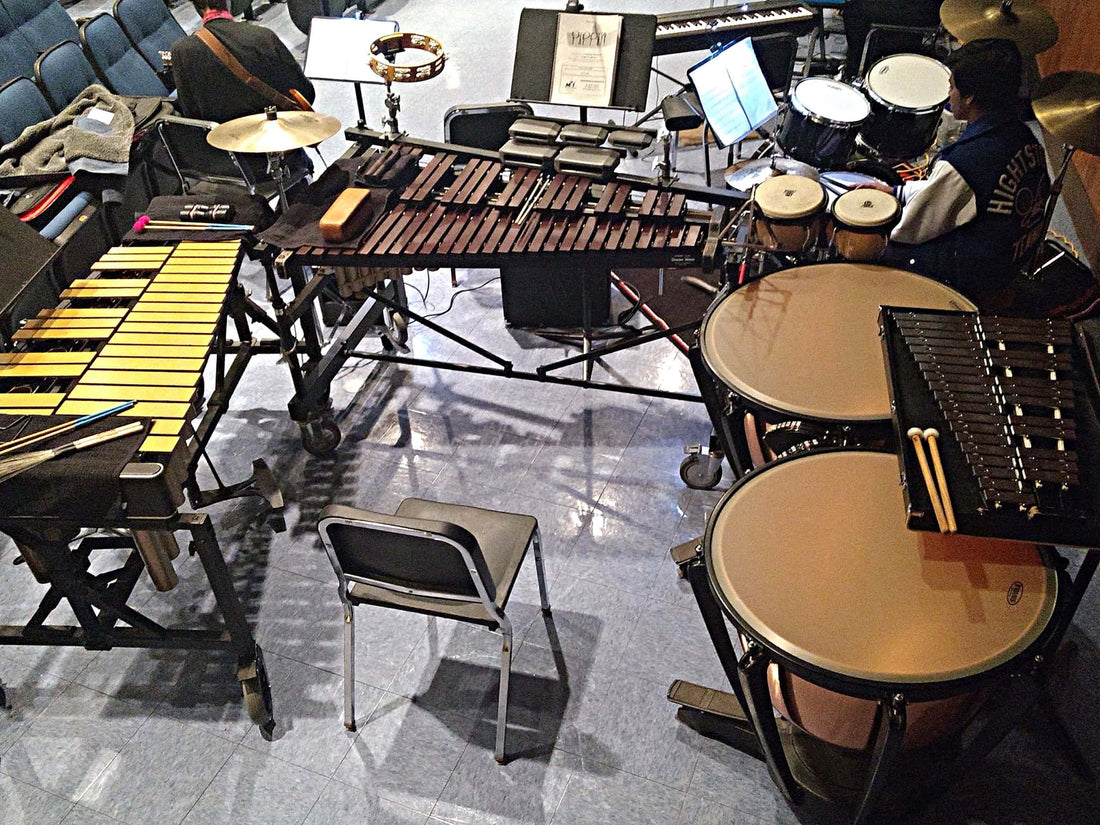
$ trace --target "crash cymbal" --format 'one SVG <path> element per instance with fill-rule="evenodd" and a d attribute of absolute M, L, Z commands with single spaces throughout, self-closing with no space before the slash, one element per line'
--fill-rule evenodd
<path fill-rule="evenodd" d="M 1082 71 L 1056 73 L 1040 80 L 1032 94 L 1032 109 L 1041 125 L 1065 143 L 1092 154 L 1100 155 L 1100 75 Z"/>
<path fill-rule="evenodd" d="M 818 181 L 819 177 L 818 170 L 808 164 L 792 159 L 780 157 L 749 159 L 740 161 L 725 170 L 724 179 L 731 188 L 747 193 L 755 186 L 772 177 L 787 174 L 808 177 Z"/>
<path fill-rule="evenodd" d="M 962 43 L 983 38 L 999 38 L 1013 40 L 1024 55 L 1035 55 L 1053 46 L 1058 38 L 1058 27 L 1051 14 L 1031 0 L 946 0 L 940 8 L 940 18 L 945 29 Z"/>
<path fill-rule="evenodd" d="M 244 153 L 279 153 L 314 145 L 337 133 L 341 127 L 340 121 L 333 117 L 310 111 L 272 111 L 246 116 L 219 125 L 206 135 L 208 143 L 218 149 Z"/>

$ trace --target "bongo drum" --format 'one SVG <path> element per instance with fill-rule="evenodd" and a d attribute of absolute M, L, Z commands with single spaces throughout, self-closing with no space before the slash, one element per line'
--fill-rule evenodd
<path fill-rule="evenodd" d="M 886 249 L 890 233 L 901 217 L 901 205 L 892 194 L 876 189 L 859 189 L 845 192 L 832 203 L 830 230 L 831 241 L 840 257 L 850 261 L 873 261 L 880 257 Z"/>
<path fill-rule="evenodd" d="M 825 218 L 824 209 L 826 202 L 825 190 L 817 181 L 807 177 L 795 175 L 781 175 L 766 180 L 757 186 L 753 194 L 756 209 L 753 223 L 755 234 L 762 245 L 771 250 L 794 253 L 807 251 L 816 245 L 821 236 Z"/>
<path fill-rule="evenodd" d="M 973 304 L 950 287 L 910 272 L 860 263 L 829 263 L 790 268 L 766 276 L 717 299 L 707 311 L 698 337 L 704 376 L 700 378 L 701 389 L 708 375 L 716 391 L 703 390 L 709 412 L 727 455 L 733 455 L 742 467 L 758 466 L 785 449 L 817 439 L 826 445 L 886 443 L 892 436 L 890 393 L 878 331 L 880 305 L 973 310 Z M 779 424 L 781 428 L 765 436 L 767 427 Z"/>
<path fill-rule="evenodd" d="M 907 702 L 903 749 L 923 748 L 957 732 L 972 715 L 994 675 L 1032 651 L 1051 622 L 1058 595 L 1057 571 L 1045 565 L 1035 544 L 906 530 L 896 455 L 840 450 L 786 459 L 745 477 L 726 493 L 713 512 L 704 539 L 705 564 L 713 592 L 741 635 L 765 649 L 769 661 L 768 686 L 773 705 L 784 717 L 815 738 L 844 749 L 866 750 L 872 741 L 877 701 L 901 693 Z"/>
<path fill-rule="evenodd" d="M 896 54 L 880 59 L 868 70 L 864 83 L 866 94 L 870 102 L 870 115 L 859 130 L 859 141 L 884 158 L 907 159 L 919 156 L 933 144 L 943 110 L 949 96 L 950 70 L 934 58 L 916 54 Z"/>
<path fill-rule="evenodd" d="M 778 143 L 789 156 L 819 168 L 836 168 L 844 165 L 852 155 L 860 128 L 870 113 L 870 105 L 862 93 L 850 85 L 825 77 L 808 77 L 798 81 L 791 95 L 790 105 L 777 136 Z"/>

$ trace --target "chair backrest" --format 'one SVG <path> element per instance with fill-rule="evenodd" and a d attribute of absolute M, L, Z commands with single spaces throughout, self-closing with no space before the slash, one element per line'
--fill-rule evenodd
<path fill-rule="evenodd" d="M 89 86 L 100 81 L 78 42 L 66 41 L 52 47 L 39 56 L 34 68 L 35 78 L 55 112 L 59 112 Z"/>
<path fill-rule="evenodd" d="M 59 112 L 75 100 L 79 94 L 93 84 L 99 84 L 99 79 L 79 43 L 72 41 L 65 41 L 49 48 L 38 57 L 34 64 L 34 78 L 42 89 L 55 112 Z"/>
<path fill-rule="evenodd" d="M 53 113 L 48 102 L 37 85 L 27 77 L 18 77 L 0 86 L 0 144 L 7 144 L 16 138 L 29 126 L 52 117 Z"/>
<path fill-rule="evenodd" d="M 117 94 L 130 95 L 167 96 L 168 90 L 149 63 L 136 49 L 113 16 L 105 12 L 82 22 L 79 31 L 80 39 L 94 68 L 108 89 Z"/>
<path fill-rule="evenodd" d="M 38 54 L 4 7 L 0 5 L 0 84 L 19 77 L 30 77 L 33 73 L 33 66 Z"/>
<path fill-rule="evenodd" d="M 884 57 L 901 53 L 915 53 L 942 60 L 946 55 L 947 48 L 940 40 L 939 28 L 934 27 L 908 26 L 877 24 L 870 27 L 865 43 L 860 63 L 859 76 L 863 78 L 874 63 Z"/>
<path fill-rule="evenodd" d="M 789 94 L 794 74 L 794 68 L 798 47 L 798 39 L 791 33 L 778 33 L 752 38 L 752 45 L 763 74 L 769 88 L 778 99 L 785 100 Z"/>
<path fill-rule="evenodd" d="M 460 526 L 446 522 L 383 515 L 336 505 L 325 508 L 318 524 L 323 543 L 344 584 L 354 582 L 414 595 L 460 601 L 491 603 L 496 596 L 495 588 L 480 547 L 473 535 Z"/>
<path fill-rule="evenodd" d="M 41 54 L 56 44 L 69 40 L 78 42 L 77 25 L 60 4 L 54 0 L 4 0 L 4 6 L 8 11 L 13 22 L 20 30 L 28 41 L 36 54 Z"/>
<path fill-rule="evenodd" d="M 116 0 L 112 11 L 120 26 L 140 53 L 157 70 L 163 69 L 163 62 L 159 52 L 168 52 L 176 41 L 186 36 L 185 32 L 162 0 Z"/>
<path fill-rule="evenodd" d="M 341 17 L 349 4 L 344 0 L 287 0 L 287 11 L 293 23 L 302 33 L 309 35 L 312 18 L 316 16 L 331 17 Z"/>

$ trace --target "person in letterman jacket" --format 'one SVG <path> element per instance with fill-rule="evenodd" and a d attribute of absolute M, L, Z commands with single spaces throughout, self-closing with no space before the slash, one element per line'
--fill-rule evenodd
<path fill-rule="evenodd" d="M 982 39 L 963 44 L 946 61 L 952 70 L 949 103 L 953 116 L 968 123 L 955 143 L 944 149 L 926 180 L 908 182 L 892 190 L 902 204 L 902 217 L 893 232 L 883 263 L 916 271 L 956 288 L 984 310 L 999 311 L 1011 304 L 1016 276 L 1029 265 L 1043 229 L 1043 214 L 1051 186 L 1044 149 L 1017 112 L 1022 62 L 1018 49 L 1010 40 Z"/>

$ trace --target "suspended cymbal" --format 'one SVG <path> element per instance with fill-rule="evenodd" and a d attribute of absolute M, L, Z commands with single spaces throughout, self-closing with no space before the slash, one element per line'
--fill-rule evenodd
<path fill-rule="evenodd" d="M 940 8 L 940 18 L 945 29 L 962 43 L 982 38 L 1000 38 L 1014 41 L 1024 56 L 1038 54 L 1054 45 L 1058 38 L 1058 27 L 1051 14 L 1031 0 L 946 0 Z"/>
<path fill-rule="evenodd" d="M 753 187 L 772 177 L 787 174 L 803 176 L 818 180 L 819 176 L 818 170 L 808 164 L 788 158 L 773 157 L 767 158 L 742 160 L 726 169 L 724 173 L 725 182 L 732 188 L 744 192 L 750 191 Z"/>
<path fill-rule="evenodd" d="M 1065 143 L 1092 154 L 1100 155 L 1100 75 L 1082 71 L 1056 73 L 1040 80 L 1032 93 L 1032 107 L 1038 121 L 1049 131 Z"/>
<path fill-rule="evenodd" d="M 244 153 L 279 153 L 314 145 L 337 133 L 341 127 L 340 121 L 333 117 L 310 111 L 269 111 L 232 120 L 217 126 L 207 136 L 208 143 L 218 149 Z"/>

